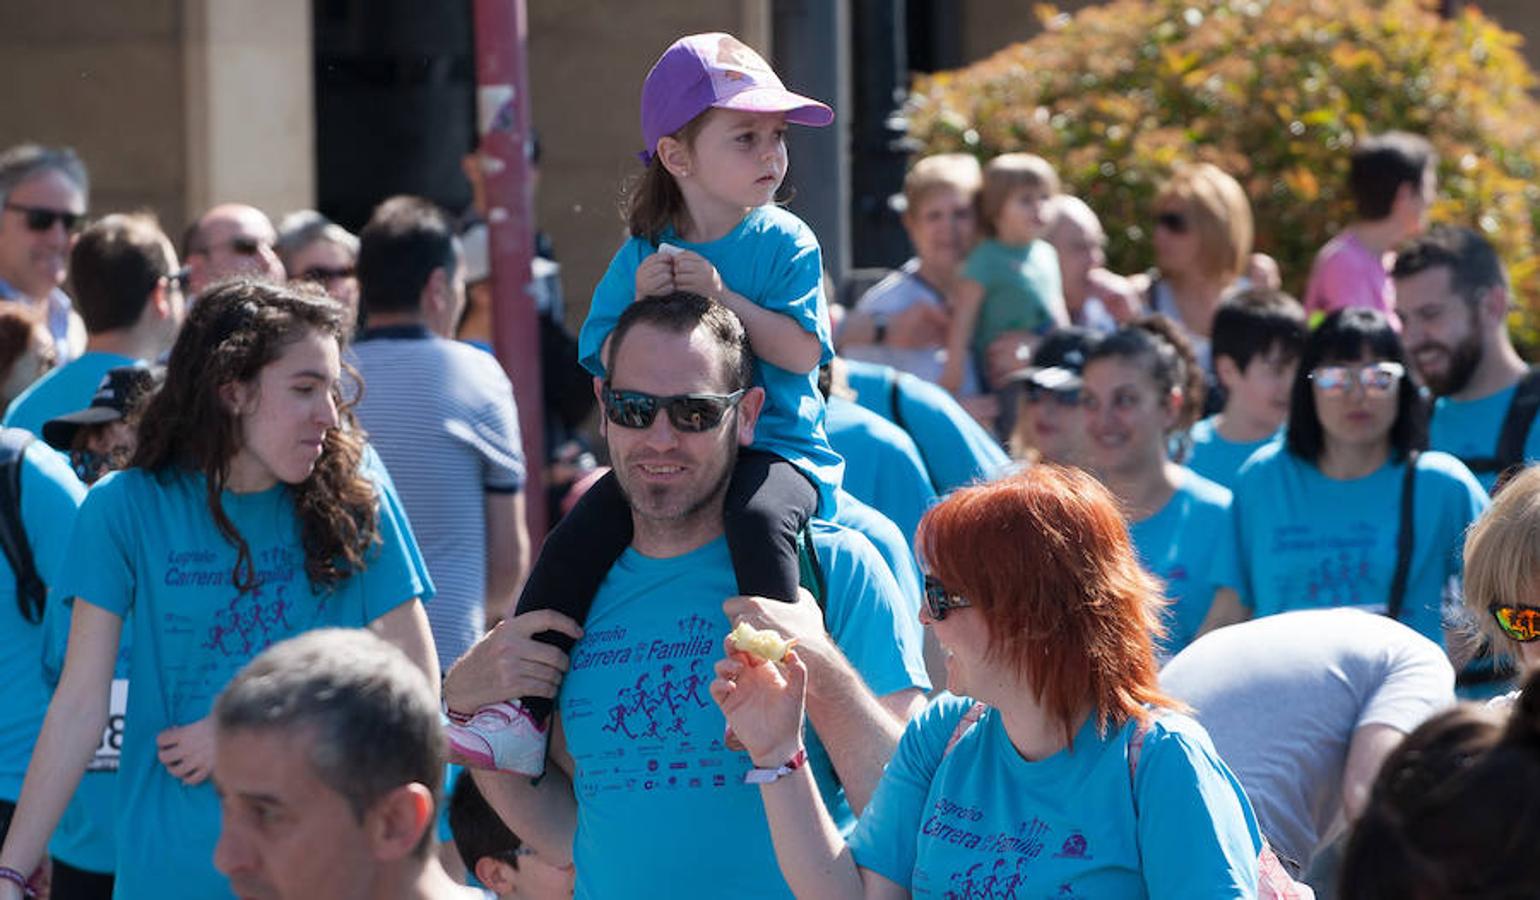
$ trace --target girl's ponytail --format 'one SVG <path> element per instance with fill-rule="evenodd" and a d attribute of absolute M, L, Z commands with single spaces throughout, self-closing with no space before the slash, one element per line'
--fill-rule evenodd
<path fill-rule="evenodd" d="M 654 153 L 642 172 L 629 179 L 622 196 L 622 213 L 632 237 L 641 238 L 655 244 L 666 228 L 671 225 L 678 231 L 687 227 L 689 219 L 684 199 L 674 178 Z"/>

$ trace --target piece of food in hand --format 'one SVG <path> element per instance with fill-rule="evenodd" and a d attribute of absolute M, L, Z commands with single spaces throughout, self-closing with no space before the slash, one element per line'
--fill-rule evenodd
<path fill-rule="evenodd" d="M 760 630 L 753 627 L 746 622 L 740 621 L 729 635 L 735 648 L 769 662 L 779 662 L 783 660 L 787 651 L 796 643 L 795 638 L 783 638 L 774 630 Z"/>

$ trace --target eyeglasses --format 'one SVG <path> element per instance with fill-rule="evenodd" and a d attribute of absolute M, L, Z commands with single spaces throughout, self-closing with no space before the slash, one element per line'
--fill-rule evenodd
<path fill-rule="evenodd" d="M 296 277 L 297 280 L 309 281 L 322 283 L 350 278 L 355 275 L 355 268 L 351 266 L 332 268 L 321 266 L 312 266 L 299 273 Z"/>
<path fill-rule="evenodd" d="M 164 277 L 170 285 L 174 286 L 183 293 L 187 292 L 190 281 L 190 268 L 185 267 L 168 274 Z"/>
<path fill-rule="evenodd" d="M 719 425 L 727 413 L 739 403 L 746 391 L 741 389 L 730 394 L 698 393 L 667 396 L 658 396 L 636 391 L 616 391 L 606 385 L 601 394 L 608 420 L 617 426 L 633 429 L 643 429 L 651 426 L 660 408 L 666 410 L 670 422 L 675 430 L 687 433 L 699 433 L 713 429 Z"/>
<path fill-rule="evenodd" d="M 85 217 L 83 213 L 28 206 L 6 202 L 3 208 L 24 214 L 26 227 L 31 231 L 44 232 L 52 229 L 56 222 L 62 223 L 66 232 L 73 232 Z"/>
<path fill-rule="evenodd" d="M 1339 365 L 1320 366 L 1309 373 L 1308 378 L 1324 395 L 1335 396 L 1345 394 L 1355 383 L 1370 396 L 1387 396 L 1405 375 L 1405 367 L 1399 363 L 1386 361 L 1372 364 L 1351 366 Z"/>
<path fill-rule="evenodd" d="M 1540 639 L 1540 608 L 1514 605 L 1494 606 L 1491 612 L 1499 627 L 1505 634 L 1516 642 L 1527 643 Z"/>
<path fill-rule="evenodd" d="M 259 255 L 264 247 L 270 246 L 267 242 L 259 238 L 247 235 L 236 235 L 224 241 L 204 245 L 189 250 L 190 254 L 207 254 L 215 248 L 226 247 L 236 255 L 251 257 Z"/>
<path fill-rule="evenodd" d="M 1188 230 L 1189 224 L 1186 216 L 1182 213 L 1171 211 L 1157 213 L 1155 220 L 1157 227 L 1162 227 L 1176 234 L 1183 234 Z"/>
<path fill-rule="evenodd" d="M 924 598 L 927 612 L 932 621 L 943 621 L 949 610 L 970 607 L 971 603 L 965 597 L 948 591 L 940 581 L 933 576 L 927 575 L 924 582 Z"/>
<path fill-rule="evenodd" d="M 1080 402 L 1079 389 L 1053 389 L 1029 380 L 1024 383 L 1024 397 L 1027 403 L 1034 405 L 1046 399 L 1052 399 L 1057 405 L 1067 408 L 1077 407 Z"/>

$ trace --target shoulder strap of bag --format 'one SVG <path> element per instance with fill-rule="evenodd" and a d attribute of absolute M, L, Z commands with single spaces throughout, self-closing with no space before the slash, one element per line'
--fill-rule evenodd
<path fill-rule="evenodd" d="M 1461 456 L 1457 457 L 1474 473 L 1481 474 L 1505 473 L 1523 462 L 1524 448 L 1529 431 L 1540 409 L 1540 367 L 1532 368 L 1519 380 L 1504 417 L 1492 456 Z"/>
<path fill-rule="evenodd" d="M 26 450 L 33 440 L 33 435 L 24 429 L 0 428 L 0 548 L 15 574 L 18 607 L 24 619 L 35 624 L 42 621 L 46 588 L 37 572 L 21 514 L 21 480 L 22 460 Z"/>
<path fill-rule="evenodd" d="M 1399 621 L 1404 602 L 1414 543 L 1414 508 L 1417 465 L 1420 455 L 1415 449 L 1408 454 L 1400 495 L 1400 518 L 1397 537 L 1396 564 L 1388 598 L 1386 616 Z"/>

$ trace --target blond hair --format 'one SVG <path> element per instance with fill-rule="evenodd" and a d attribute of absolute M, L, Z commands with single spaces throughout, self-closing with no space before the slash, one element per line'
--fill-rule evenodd
<path fill-rule="evenodd" d="M 1012 193 L 1023 188 L 1036 188 L 1051 197 L 1059 193 L 1059 180 L 1056 172 L 1046 160 L 1036 155 L 1027 153 L 1009 153 L 994 157 L 984 166 L 982 189 L 979 196 L 980 223 L 986 234 L 993 236 L 995 232 L 995 221 Z"/>
<path fill-rule="evenodd" d="M 1522 471 L 1498 492 L 1491 507 L 1477 520 L 1468 533 L 1464 548 L 1464 602 L 1478 628 L 1497 652 L 1516 658 L 1517 646 L 1497 625 L 1489 611 L 1495 606 L 1519 604 L 1540 584 L 1540 467 L 1531 467 Z"/>
<path fill-rule="evenodd" d="M 1198 261 L 1207 275 L 1237 278 L 1247 269 L 1252 251 L 1254 227 L 1249 199 L 1237 181 L 1210 162 L 1180 166 L 1158 192 L 1155 203 L 1158 208 L 1174 201 L 1182 204 L 1200 242 Z"/>
<path fill-rule="evenodd" d="M 904 177 L 903 192 L 908 212 L 916 210 L 931 193 L 944 189 L 955 190 L 971 202 L 975 198 L 982 185 L 982 169 L 976 157 L 965 153 L 946 153 L 926 156 L 916 161 Z"/>

